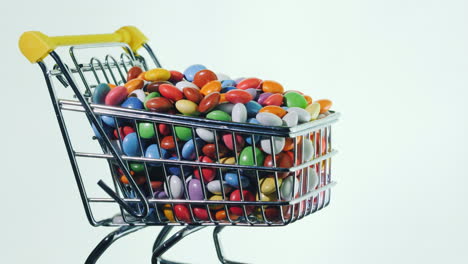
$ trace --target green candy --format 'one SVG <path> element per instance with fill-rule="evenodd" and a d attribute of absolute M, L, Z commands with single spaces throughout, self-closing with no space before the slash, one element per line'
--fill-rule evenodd
<path fill-rule="evenodd" d="M 142 163 L 130 163 L 130 166 L 131 170 L 137 173 L 142 172 L 144 169 L 144 164 Z"/>
<path fill-rule="evenodd" d="M 296 92 L 289 92 L 284 95 L 284 100 L 287 107 L 299 107 L 305 109 L 307 106 L 307 101 L 304 97 L 304 96 Z"/>
<path fill-rule="evenodd" d="M 146 122 L 142 122 L 141 124 L 140 122 L 138 126 L 139 130 L 139 136 L 142 138 L 146 139 L 150 139 L 154 137 L 155 135 L 154 127 L 152 123 Z"/>
<path fill-rule="evenodd" d="M 253 153 L 253 147 L 251 146 L 247 146 L 249 147 L 244 148 L 241 153 L 239 157 L 239 165 L 255 166 L 253 165 L 255 165 Z M 263 166 L 265 156 L 263 152 L 258 148 L 255 147 L 256 158 L 258 166 Z"/>
<path fill-rule="evenodd" d="M 187 141 L 191 139 L 192 137 L 192 132 L 191 128 L 178 126 L 175 126 L 175 131 L 177 138 L 178 138 L 183 141 Z"/>
<path fill-rule="evenodd" d="M 231 116 L 227 113 L 220 110 L 214 110 L 207 114 L 206 117 L 208 119 L 224 121 L 231 121 Z"/>
<path fill-rule="evenodd" d="M 144 103 L 144 107 L 147 111 L 148 109 L 146 105 L 146 102 L 150 99 L 157 97 L 161 97 L 161 95 L 157 92 L 153 92 L 149 94 L 145 97 Z"/>

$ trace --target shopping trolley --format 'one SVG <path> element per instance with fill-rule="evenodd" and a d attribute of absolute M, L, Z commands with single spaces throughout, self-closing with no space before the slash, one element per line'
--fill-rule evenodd
<path fill-rule="evenodd" d="M 225 226 L 284 226 L 301 219 L 326 207 L 330 202 L 331 187 L 336 184 L 331 179 L 331 157 L 337 153 L 331 146 L 331 125 L 338 121 L 339 114 L 331 111 L 323 118 L 293 127 L 271 127 L 251 124 L 202 119 L 195 117 L 167 114 L 91 103 L 90 98 L 96 86 L 102 82 L 120 85 L 126 82 L 126 74 L 130 67 L 138 66 L 148 71 L 151 61 L 158 69 L 161 65 L 147 42 L 148 40 L 136 27 L 126 26 L 111 34 L 51 37 L 36 31 L 24 32 L 19 41 L 20 49 L 28 60 L 39 65 L 44 76 L 88 221 L 93 226 L 114 226 L 119 227 L 101 241 L 87 258 L 86 263 L 94 263 L 114 241 L 148 226 L 164 226 L 155 241 L 153 248 L 152 263 L 178 263 L 162 259 L 162 254 L 186 236 L 208 226 L 215 226 L 213 236 L 218 257 L 222 263 L 238 263 L 227 260 L 223 255 L 218 235 Z M 271 155 L 271 166 L 257 163 L 256 148 L 252 148 L 255 165 L 239 165 L 239 152 L 237 143 L 233 142 L 235 157 L 232 163 L 220 162 L 221 155 L 219 145 L 215 139 L 216 163 L 206 163 L 199 161 L 200 152 L 194 139 L 196 157 L 194 161 L 183 160 L 176 140 L 177 159 L 149 158 L 143 156 L 128 156 L 123 153 L 121 147 L 122 142 L 121 127 L 130 124 L 138 131 L 139 122 L 152 122 L 155 133 L 153 140 L 159 143 L 161 139 L 159 126 L 164 125 L 175 138 L 177 125 L 191 128 L 192 138 L 196 137 L 196 128 L 203 128 L 212 131 L 215 137 L 221 134 L 230 134 L 234 140 L 237 135 L 251 138 L 254 146 L 258 136 L 269 140 L 271 149 L 275 153 L 275 137 L 283 137 L 292 143 L 293 165 L 282 167 L 276 155 Z M 188 196 L 176 199 L 171 194 L 168 168 L 172 166 L 183 170 L 188 167 L 196 169 L 202 175 L 205 168 L 215 169 L 220 181 L 222 200 L 210 200 L 203 177 L 201 177 L 204 200 L 190 200 Z M 240 200 L 230 201 L 221 173 L 226 170 L 236 171 L 239 183 L 241 172 L 255 182 L 256 199 L 245 199 L 241 183 L 240 187 Z M 273 192 L 267 197 L 261 197 L 260 182 L 266 176 L 273 177 L 275 183 Z M 168 190 L 168 198 L 153 197 L 155 177 L 160 179 Z M 111 138 L 102 123 L 101 115 L 112 118 L 116 125 L 116 139 Z M 180 220 L 174 210 L 179 203 L 189 207 L 190 217 Z M 304 159 L 306 139 L 313 142 L 313 157 L 309 160 Z M 130 166 L 136 163 L 145 167 L 139 178 L 134 177 Z M 78 149 L 71 141 L 75 136 L 79 138 L 80 146 L 86 145 L 86 150 Z M 208 215 L 202 219 L 194 214 L 195 208 L 200 208 Z M 182 173 L 184 192 L 188 193 L 187 175 Z M 61 46 L 67 46 L 69 55 L 58 56 Z M 167 239 L 174 226 L 183 226 L 180 230 Z M 217 208 L 225 216 L 220 218 L 214 215 L 213 208 Z M 234 207 L 241 209 L 241 215 L 235 215 L 229 210 Z M 280 183 L 286 177 L 292 180 L 287 187 Z M 139 147 L 143 154 L 142 140 L 139 139 Z M 319 180 L 314 185 L 311 175 Z M 99 161 L 99 165 L 87 161 Z M 56 83 L 61 87 L 55 90 Z M 124 183 L 122 177 L 128 179 Z"/>

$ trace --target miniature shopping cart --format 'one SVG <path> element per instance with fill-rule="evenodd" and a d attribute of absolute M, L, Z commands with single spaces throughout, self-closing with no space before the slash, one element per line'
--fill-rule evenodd
<path fill-rule="evenodd" d="M 111 34 L 55 37 L 49 37 L 39 32 L 27 32 L 22 35 L 19 42 L 20 49 L 28 60 L 39 65 L 44 75 L 58 122 L 88 221 L 94 226 L 113 226 L 120 227 L 104 238 L 89 256 L 85 263 L 94 263 L 115 240 L 148 226 L 164 226 L 154 243 L 152 263 L 176 263 L 162 259 L 162 254 L 186 236 L 207 226 L 215 226 L 213 235 L 219 260 L 223 263 L 234 263 L 223 257 L 218 235 L 225 226 L 285 226 L 322 209 L 330 203 L 330 188 L 335 184 L 331 179 L 331 158 L 336 152 L 331 145 L 331 125 L 338 120 L 339 114 L 331 111 L 323 118 L 293 127 L 271 127 L 252 124 L 203 119 L 195 117 L 158 113 L 135 109 L 93 104 L 90 98 L 96 86 L 101 83 L 111 83 L 121 85 L 126 82 L 126 74 L 131 67 L 138 66 L 145 70 L 162 66 L 147 43 L 147 39 L 136 27 L 126 26 Z M 139 122 L 151 122 L 154 126 L 156 142 L 160 142 L 159 126 L 164 125 L 169 128 L 175 139 L 175 126 L 190 127 L 194 139 L 197 127 L 211 130 L 215 136 L 228 133 L 235 139 L 238 134 L 250 138 L 256 143 L 255 137 L 268 138 L 273 152 L 275 148 L 274 137 L 283 137 L 292 142 L 293 166 L 283 167 L 277 164 L 276 155 L 272 155 L 272 167 L 263 164 L 249 165 L 239 165 L 239 152 L 234 143 L 235 163 L 204 163 L 199 161 L 200 153 L 195 145 L 196 159 L 192 161 L 183 160 L 177 145 L 177 157 L 172 159 L 125 155 L 122 150 L 122 126 L 129 123 L 138 131 Z M 204 183 L 202 200 L 191 200 L 187 197 L 174 199 L 169 191 L 169 198 L 154 197 L 153 178 L 159 176 L 168 187 L 169 166 L 194 168 L 202 173 L 202 168 L 213 168 L 220 174 L 226 170 L 236 171 L 238 178 L 243 173 L 260 186 L 260 181 L 267 175 L 275 180 L 275 188 L 271 196 L 275 199 L 261 199 L 258 195 L 254 201 L 245 199 L 240 184 L 241 201 L 230 201 L 223 183 L 221 190 L 222 200 L 210 200 Z M 102 123 L 101 115 L 112 118 L 116 125 L 117 139 L 112 139 Z M 173 210 L 179 203 L 189 207 L 189 219 L 179 219 Z M 285 174 L 293 178 L 286 192 L 293 194 L 286 198 L 279 182 Z M 131 162 L 144 165 L 142 176 L 137 180 L 132 173 Z M 304 159 L 305 140 L 313 142 L 313 157 L 309 160 Z M 196 208 L 206 209 L 207 218 L 201 219 L 192 212 Z M 231 207 L 241 208 L 241 215 L 233 216 L 230 211 Z M 182 226 L 182 229 L 166 239 L 174 226 Z M 62 46 L 68 46 L 68 55 L 58 56 Z M 214 206 L 226 216 L 221 219 L 214 215 Z M 312 184 L 310 175 L 318 175 L 318 184 Z M 216 156 L 220 158 L 219 143 L 215 141 Z M 187 193 L 186 175 L 182 174 L 185 192 Z M 143 154 L 142 143 L 139 139 L 139 146 Z M 157 162 L 161 166 L 151 166 Z M 123 175 L 127 182 L 121 181 Z"/>

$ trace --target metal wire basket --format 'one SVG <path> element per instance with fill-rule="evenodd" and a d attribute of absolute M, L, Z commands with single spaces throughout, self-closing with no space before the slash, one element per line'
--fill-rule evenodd
<path fill-rule="evenodd" d="M 165 225 L 155 243 L 152 261 L 156 263 L 162 260 L 161 255 L 185 236 L 206 226 L 215 226 L 215 243 L 219 258 L 224 263 L 231 263 L 223 257 L 217 236 L 224 226 L 282 226 L 287 225 L 326 207 L 330 201 L 330 188 L 335 184 L 331 179 L 331 157 L 337 153 L 331 146 L 331 125 L 338 121 L 339 114 L 332 111 L 324 118 L 293 127 L 270 127 L 253 124 L 228 122 L 178 115 L 173 115 L 126 108 L 92 104 L 90 98 L 95 87 L 102 82 L 120 85 L 126 82 L 126 74 L 131 66 L 139 66 L 148 71 L 150 61 L 157 67 L 161 66 L 143 34 L 135 27 L 123 27 L 113 34 L 58 37 L 49 37 L 39 32 L 25 32 L 20 39 L 20 47 L 25 57 L 39 65 L 44 75 L 88 221 L 94 226 L 119 226 L 120 228 L 108 235 L 91 254 L 86 263 L 94 263 L 113 241 L 127 234 L 151 225 Z M 172 135 L 176 139 L 176 127 L 190 128 L 194 140 L 197 136 L 197 129 L 202 128 L 211 131 L 215 138 L 225 135 L 237 140 L 238 135 L 251 140 L 254 165 L 241 165 L 239 161 L 239 142 L 232 142 L 234 156 L 230 163 L 224 160 L 218 141 L 214 141 L 214 163 L 200 162 L 201 150 L 200 142 L 193 140 L 195 147 L 195 156 L 193 160 L 186 160 L 181 157 L 179 142 L 175 140 L 175 158 L 165 158 L 159 147 L 159 158 L 144 157 L 144 141 L 138 137 L 141 156 L 127 156 L 122 151 L 122 130 L 124 126 L 132 126 L 138 131 L 141 122 L 152 124 L 155 133 L 150 142 L 160 144 L 162 136 Z M 284 166 L 277 155 L 271 155 L 268 166 L 257 159 L 258 137 L 267 142 L 274 154 L 276 137 L 283 137 L 289 143 L 293 164 Z M 185 170 L 198 170 L 204 199 L 198 200 L 190 199 Z M 230 200 L 222 174 L 227 170 L 236 173 L 239 184 L 240 200 Z M 221 183 L 220 200 L 212 200 L 203 177 L 207 170 L 211 171 Z M 178 169 L 184 188 L 182 196 L 175 197 L 171 190 L 171 173 Z M 114 140 L 102 124 L 102 115 L 115 121 L 116 131 Z M 261 186 L 265 176 L 274 180 L 274 187 L 267 196 L 261 195 Z M 153 196 L 157 183 L 165 184 L 168 198 L 158 198 Z M 172 226 L 187 226 L 168 240 L 164 241 Z M 189 215 L 182 219 L 177 217 L 178 204 L 188 209 Z M 306 157 L 306 139 L 312 141 L 313 157 Z M 138 177 L 132 174 L 132 163 L 144 167 Z M 69 56 L 59 54 L 55 49 L 60 46 L 69 46 Z M 247 187 L 242 185 L 241 175 L 245 175 L 254 183 Z M 86 183 L 95 180 L 97 175 L 99 179 L 100 190 Z M 86 146 L 92 150 L 83 150 L 79 148 L 83 141 L 92 138 Z M 244 188 L 256 194 L 255 198 L 245 197 Z M 73 134 L 82 138 L 77 146 L 72 143 Z M 81 160 L 98 160 L 101 164 L 93 166 Z M 96 173 L 97 166 L 108 168 L 108 173 L 102 172 Z M 204 212 L 202 218 L 196 211 Z M 89 125 L 82 125 L 84 119 Z M 112 182 L 111 186 L 104 182 Z"/>

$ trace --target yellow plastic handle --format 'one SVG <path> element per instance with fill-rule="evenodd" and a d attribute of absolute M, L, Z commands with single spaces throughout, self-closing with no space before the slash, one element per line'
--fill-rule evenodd
<path fill-rule="evenodd" d="M 50 37 L 38 31 L 29 31 L 22 34 L 19 40 L 19 47 L 24 56 L 32 63 L 40 62 L 51 52 L 60 46 L 64 46 L 86 44 L 94 44 L 101 43 L 120 42 L 127 43 L 134 52 L 135 52 L 144 44 L 149 40 L 145 36 L 140 30 L 133 26 L 126 26 L 121 28 L 114 33 L 110 34 L 84 35 Z"/>

